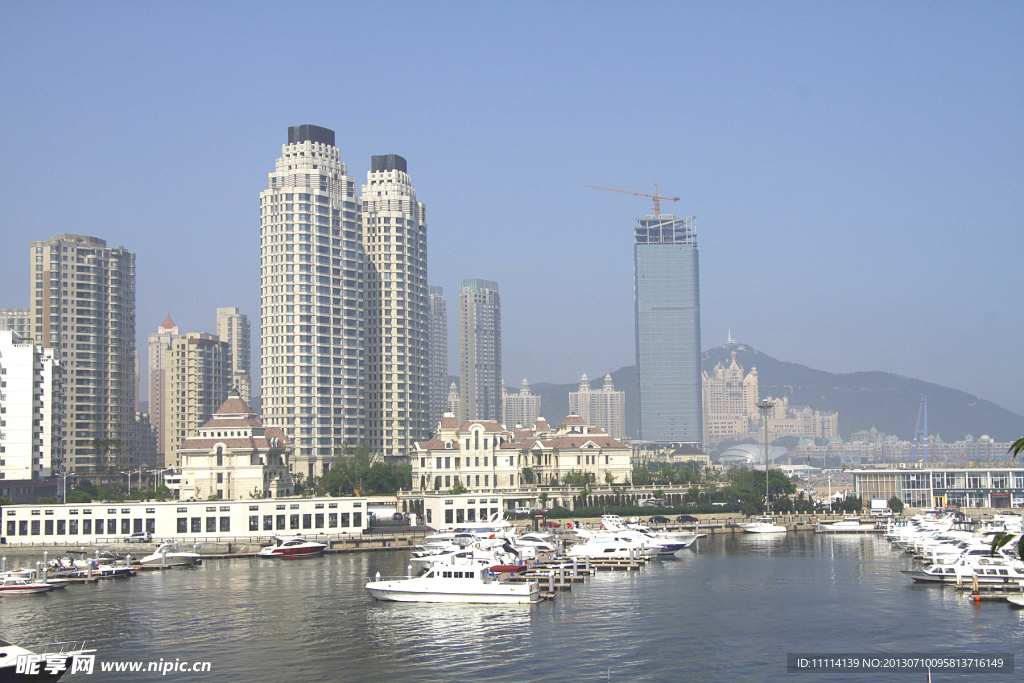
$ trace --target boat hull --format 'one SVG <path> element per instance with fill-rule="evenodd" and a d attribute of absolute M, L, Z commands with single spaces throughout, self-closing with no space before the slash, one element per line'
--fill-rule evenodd
<path fill-rule="evenodd" d="M 266 552 L 260 551 L 257 556 L 267 558 L 280 558 L 293 559 L 309 557 L 315 557 L 323 554 L 326 550 L 325 546 L 320 548 L 275 548 L 270 552 Z"/>
<path fill-rule="evenodd" d="M 541 597 L 539 589 L 527 591 L 517 590 L 505 592 L 489 592 L 484 593 L 472 592 L 424 592 L 386 585 L 394 582 L 376 582 L 381 585 L 367 584 L 366 589 L 376 600 L 384 601 L 434 603 L 508 604 L 532 604 L 540 601 Z M 501 586 L 505 588 L 518 589 L 525 586 L 512 584 Z"/>

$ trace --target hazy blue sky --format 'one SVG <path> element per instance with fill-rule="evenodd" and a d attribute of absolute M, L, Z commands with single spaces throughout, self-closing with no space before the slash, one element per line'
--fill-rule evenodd
<path fill-rule="evenodd" d="M 215 307 L 238 305 L 259 329 L 259 197 L 291 125 L 311 123 L 333 128 L 350 174 L 362 185 L 373 153 L 405 155 L 418 197 L 427 205 L 430 283 L 445 287 L 455 335 L 459 281 L 474 277 L 499 281 L 503 308 L 504 378 L 514 388 L 521 380 L 567 382 L 634 363 L 631 226 L 652 207 L 648 199 L 585 188 L 588 183 L 682 197 L 670 210 L 697 218 L 701 258 L 703 347 L 723 344 L 727 333 L 780 359 L 834 372 L 884 370 L 960 388 L 1024 414 L 1024 299 L 1021 282 L 1024 236 L 1024 3 L 1012 2 L 335 3 L 6 3 L 0 28 L 0 307 L 28 306 L 28 242 L 65 231 L 92 235 L 137 252 L 137 329 L 140 348 L 169 312 L 182 331 L 214 331 Z"/>

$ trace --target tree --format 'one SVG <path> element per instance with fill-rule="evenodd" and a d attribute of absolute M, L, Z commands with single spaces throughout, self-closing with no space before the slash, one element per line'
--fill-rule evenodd
<path fill-rule="evenodd" d="M 651 471 L 646 465 L 634 464 L 633 469 L 632 481 L 634 486 L 640 486 L 651 485 L 653 482 L 653 477 Z"/>
<path fill-rule="evenodd" d="M 39 497 L 36 502 L 37 505 L 48 505 L 55 504 L 58 502 L 56 498 L 50 497 Z"/>
<path fill-rule="evenodd" d="M 9 498 L 4 496 L 0 496 L 0 506 L 6 506 L 13 505 L 13 501 Z"/>
<path fill-rule="evenodd" d="M 532 485 L 536 483 L 536 477 L 535 473 L 533 469 L 529 467 L 525 467 L 521 470 L 523 482 L 528 485 Z"/>
<path fill-rule="evenodd" d="M 1016 460 L 1015 459 L 1017 455 L 1024 451 L 1024 437 L 1023 437 L 1012 443 L 1008 451 L 1008 453 L 1012 454 L 1012 459 Z"/>
<path fill-rule="evenodd" d="M 889 508 L 893 513 L 898 514 L 902 513 L 904 508 L 904 503 L 899 497 L 894 495 L 889 499 L 887 503 Z"/>
<path fill-rule="evenodd" d="M 449 492 L 450 495 L 459 495 L 467 493 L 468 489 L 460 482 L 456 482 Z"/>

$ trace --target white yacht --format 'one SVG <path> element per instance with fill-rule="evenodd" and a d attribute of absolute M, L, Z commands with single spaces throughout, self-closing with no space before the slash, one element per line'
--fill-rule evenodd
<path fill-rule="evenodd" d="M 971 585 L 976 576 L 979 584 L 988 585 L 1018 584 L 1024 580 L 1024 564 L 998 552 L 996 555 L 965 555 L 953 564 L 937 563 L 922 569 L 901 570 L 901 572 L 909 576 L 916 582 Z"/>
<path fill-rule="evenodd" d="M 202 559 L 200 554 L 188 552 L 180 552 L 174 549 L 174 545 L 169 543 L 162 544 L 151 554 L 138 560 L 138 564 L 143 565 L 176 566 L 190 566 L 202 563 Z"/>
<path fill-rule="evenodd" d="M 453 561 L 434 563 L 423 575 L 384 579 L 378 575 L 364 587 L 376 600 L 407 602 L 504 604 L 532 604 L 541 601 L 540 585 L 533 581 L 515 583 L 500 581 L 486 565 L 454 559 Z"/>
<path fill-rule="evenodd" d="M 592 559 L 604 558 L 615 559 L 632 559 L 636 557 L 653 557 L 661 552 L 661 546 L 653 545 L 637 539 L 636 536 L 610 531 L 599 531 L 587 536 L 579 543 L 572 546 L 565 552 L 568 557 L 588 557 Z"/>
<path fill-rule="evenodd" d="M 327 548 L 326 544 L 308 540 L 300 536 L 294 537 L 275 537 L 275 544 L 264 547 L 256 554 L 259 558 L 302 558 L 318 556 L 324 553 Z"/>
<path fill-rule="evenodd" d="M 847 517 L 840 521 L 830 523 L 818 521 L 815 525 L 815 533 L 874 533 L 881 530 L 872 522 L 863 522 L 860 517 L 854 516 L 852 517 Z"/>
<path fill-rule="evenodd" d="M 745 533 L 765 534 L 772 533 L 786 533 L 788 529 L 784 526 L 776 525 L 772 517 L 768 516 L 757 517 L 753 522 L 739 525 Z"/>

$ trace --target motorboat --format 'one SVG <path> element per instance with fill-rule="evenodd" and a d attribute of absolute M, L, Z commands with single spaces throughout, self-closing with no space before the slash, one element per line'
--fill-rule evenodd
<path fill-rule="evenodd" d="M 610 531 L 601 531 L 585 537 L 582 541 L 570 547 L 566 552 L 566 556 L 596 559 L 601 558 L 625 560 L 629 560 L 639 557 L 652 557 L 657 555 L 662 551 L 662 546 L 649 544 L 639 539 L 634 535 Z"/>
<path fill-rule="evenodd" d="M 299 536 L 287 538 L 275 536 L 276 544 L 262 548 L 257 554 L 258 557 L 285 558 L 300 558 L 317 556 L 323 554 L 327 548 L 326 544 L 308 540 Z"/>
<path fill-rule="evenodd" d="M 8 577 L 24 578 L 34 583 L 45 583 L 50 585 L 54 588 L 63 588 L 68 584 L 72 582 L 68 579 L 48 577 L 45 572 L 41 572 L 35 569 L 15 569 L 0 573 L 0 579 Z"/>
<path fill-rule="evenodd" d="M 502 604 L 532 604 L 542 600 L 539 583 L 533 581 L 513 583 L 499 580 L 496 574 L 487 566 L 476 562 L 454 559 L 449 562 L 438 562 L 431 565 L 423 575 L 381 579 L 379 574 L 365 585 L 366 589 L 376 600 L 406 602 Z"/>
<path fill-rule="evenodd" d="M 627 523 L 617 515 L 602 515 L 601 520 L 602 527 L 609 531 L 619 532 L 628 535 L 637 534 L 650 545 L 655 545 L 660 548 L 658 555 L 665 556 L 674 554 L 683 549 L 688 548 L 694 544 L 698 538 L 707 535 L 702 533 L 683 531 L 668 531 L 654 530 L 638 523 Z"/>
<path fill-rule="evenodd" d="M 863 522 L 860 517 L 854 516 L 852 517 L 847 517 L 842 520 L 830 523 L 824 522 L 816 522 L 815 527 L 815 533 L 874 533 L 880 531 L 874 522 Z"/>
<path fill-rule="evenodd" d="M 752 522 L 740 525 L 740 526 L 745 533 L 763 534 L 772 533 L 787 533 L 787 527 L 775 524 L 773 518 L 769 516 L 763 516 L 757 518 Z"/>
<path fill-rule="evenodd" d="M 47 592 L 52 590 L 56 587 L 51 584 L 22 576 L 12 575 L 7 575 L 0 578 L 0 595 L 34 594 Z"/>
<path fill-rule="evenodd" d="M 959 561 L 949 564 L 937 563 L 921 569 L 900 570 L 916 582 L 966 585 L 972 584 L 975 578 L 980 585 L 1007 585 L 1013 583 L 1020 584 L 1024 579 L 1024 564 L 997 552 L 997 555 L 977 556 L 964 555 Z"/>
<path fill-rule="evenodd" d="M 138 560 L 137 564 L 145 566 L 192 566 L 202 563 L 202 557 L 199 553 L 185 552 L 180 552 L 176 550 L 174 544 L 168 543 L 162 544 L 151 554 Z"/>
<path fill-rule="evenodd" d="M 1024 595 L 1007 595 L 1007 601 L 1013 605 L 1019 607 L 1024 607 Z"/>
<path fill-rule="evenodd" d="M 73 660 L 80 655 L 90 655 L 96 651 L 77 648 L 77 644 L 55 644 L 47 647 L 55 650 L 39 653 L 0 639 L 0 681 L 15 683 L 32 683 L 48 681 L 56 681 L 73 668 Z M 37 670 L 19 670 L 26 661 L 35 661 L 41 663 Z"/>

